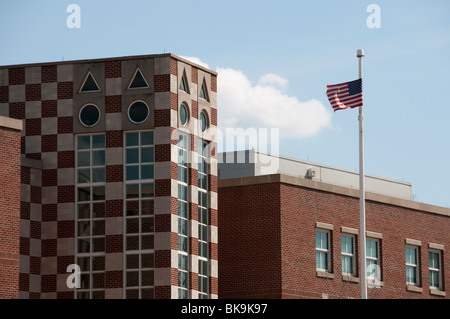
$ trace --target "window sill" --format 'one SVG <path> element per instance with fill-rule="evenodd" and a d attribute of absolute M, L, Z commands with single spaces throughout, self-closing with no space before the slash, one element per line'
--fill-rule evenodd
<path fill-rule="evenodd" d="M 435 295 L 439 296 L 446 297 L 446 295 L 445 291 L 440 290 L 435 288 L 430 288 L 430 293 L 431 295 Z"/>
<path fill-rule="evenodd" d="M 342 278 L 343 281 L 351 282 L 355 283 L 359 283 L 360 281 L 361 280 L 357 277 L 350 275 L 346 275 L 344 274 Z"/>
<path fill-rule="evenodd" d="M 406 285 L 407 291 L 408 291 L 420 293 L 423 293 L 423 288 L 413 285 L 408 284 Z"/>
<path fill-rule="evenodd" d="M 330 279 L 334 279 L 334 274 L 324 271 L 316 270 L 316 276 L 322 278 Z"/>

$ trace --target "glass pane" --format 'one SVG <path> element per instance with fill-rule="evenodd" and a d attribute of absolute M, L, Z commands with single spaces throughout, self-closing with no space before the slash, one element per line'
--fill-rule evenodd
<path fill-rule="evenodd" d="M 78 204 L 78 218 L 81 219 L 90 218 L 90 204 Z"/>
<path fill-rule="evenodd" d="M 130 133 L 126 133 L 126 146 L 138 146 L 139 136 L 137 132 L 134 132 Z"/>
<path fill-rule="evenodd" d="M 142 197 L 153 197 L 154 195 L 154 184 L 152 183 L 144 183 L 146 184 L 142 184 Z"/>
<path fill-rule="evenodd" d="M 180 107 L 180 116 L 181 124 L 184 125 L 186 124 L 188 116 L 186 108 L 184 104 L 181 104 Z M 182 82 L 183 84 L 183 81 Z"/>
<path fill-rule="evenodd" d="M 92 242 L 93 244 L 93 252 L 104 252 L 105 250 L 105 238 L 103 237 L 99 238 L 93 238 Z"/>
<path fill-rule="evenodd" d="M 178 221 L 178 233 L 187 236 L 187 220 L 179 218 Z"/>
<path fill-rule="evenodd" d="M 81 274 L 80 279 L 81 283 L 81 289 L 89 289 L 90 287 L 90 275 L 88 274 Z"/>
<path fill-rule="evenodd" d="M 188 242 L 186 237 L 182 236 L 178 236 L 178 250 L 181 251 L 187 252 L 187 246 Z"/>
<path fill-rule="evenodd" d="M 78 253 L 89 253 L 90 251 L 90 242 L 88 238 L 86 239 L 78 239 Z"/>
<path fill-rule="evenodd" d="M 153 215 L 154 213 L 154 209 L 153 200 L 143 200 L 142 203 L 142 215 Z"/>
<path fill-rule="evenodd" d="M 316 248 L 321 248 L 321 240 L 320 231 L 316 230 Z"/>
<path fill-rule="evenodd" d="M 139 233 L 139 218 L 131 218 L 126 220 L 126 230 L 127 234 Z"/>
<path fill-rule="evenodd" d="M 141 285 L 144 286 L 152 286 L 154 283 L 154 275 L 152 270 L 148 270 L 146 271 L 142 271 L 141 276 Z"/>
<path fill-rule="evenodd" d="M 142 236 L 142 245 L 141 249 L 153 249 L 154 247 L 154 236 L 152 235 L 146 235 Z"/>
<path fill-rule="evenodd" d="M 179 254 L 178 257 L 178 269 L 185 270 L 187 270 L 187 257 L 188 256 Z"/>
<path fill-rule="evenodd" d="M 126 258 L 126 268 L 129 269 L 138 269 L 139 267 L 139 255 L 127 255 Z"/>
<path fill-rule="evenodd" d="M 127 245 L 126 249 L 129 250 L 138 250 L 139 248 L 139 237 L 137 236 L 127 236 Z"/>
<path fill-rule="evenodd" d="M 126 216 L 138 216 L 139 214 L 139 201 L 127 201 L 126 204 Z"/>
<path fill-rule="evenodd" d="M 141 153 L 141 163 L 146 163 L 155 161 L 154 160 L 154 152 L 153 147 L 148 147 L 150 148 L 142 148 Z"/>
<path fill-rule="evenodd" d="M 90 152 L 88 151 L 82 151 L 84 152 L 79 152 L 77 153 L 78 157 L 77 162 L 78 167 L 83 167 L 90 166 Z"/>
<path fill-rule="evenodd" d="M 90 181 L 90 169 L 78 169 L 78 183 L 89 183 Z"/>
<path fill-rule="evenodd" d="M 87 291 L 85 292 L 77 292 L 77 294 L 76 298 L 79 299 L 87 299 L 91 298 L 89 296 L 89 292 Z"/>
<path fill-rule="evenodd" d="M 97 135 L 92 135 L 92 140 L 93 144 L 92 148 L 95 149 L 101 148 L 105 148 L 105 136 L 104 134 L 101 134 Z"/>
<path fill-rule="evenodd" d="M 154 221 L 153 217 L 148 217 L 150 218 L 142 218 L 141 221 L 141 232 L 143 233 L 154 232 Z"/>
<path fill-rule="evenodd" d="M 129 117 L 133 122 L 137 123 L 141 123 L 147 119 L 149 112 L 148 106 L 144 103 L 139 101 L 134 103 L 130 106 L 128 112 Z"/>
<path fill-rule="evenodd" d="M 88 126 L 88 127 L 93 126 L 99 121 L 100 115 L 99 109 L 96 106 L 92 105 L 87 105 L 81 110 L 80 115 L 80 119 L 83 125 Z"/>
<path fill-rule="evenodd" d="M 141 168 L 141 179 L 154 179 L 154 169 L 153 165 L 143 165 Z"/>
<path fill-rule="evenodd" d="M 127 198 L 139 198 L 139 184 L 131 184 L 126 186 L 126 194 Z"/>
<path fill-rule="evenodd" d="M 105 299 L 105 291 L 93 291 L 92 294 L 92 298 L 95 299 Z"/>
<path fill-rule="evenodd" d="M 93 183 L 100 182 L 105 182 L 105 168 L 95 168 L 93 169 L 92 170 L 92 181 Z"/>
<path fill-rule="evenodd" d="M 93 217 L 96 218 L 104 218 L 105 216 L 105 204 L 104 202 L 102 203 L 94 203 L 93 206 Z"/>
<path fill-rule="evenodd" d="M 90 269 L 90 257 L 78 257 L 77 259 L 77 263 L 80 268 L 81 271 L 84 272 L 89 271 Z"/>
<path fill-rule="evenodd" d="M 96 256 L 98 257 L 93 257 L 93 270 L 96 271 L 101 270 L 105 270 L 105 257 L 103 256 Z"/>
<path fill-rule="evenodd" d="M 103 186 L 95 186 L 97 187 L 92 187 L 92 200 L 95 201 L 101 200 L 105 200 L 105 187 Z"/>
<path fill-rule="evenodd" d="M 178 273 L 178 286 L 185 288 L 187 288 L 187 273 L 180 271 Z"/>
<path fill-rule="evenodd" d="M 139 290 L 135 289 L 131 290 L 126 290 L 126 299 L 138 299 L 139 297 Z"/>
<path fill-rule="evenodd" d="M 126 274 L 126 286 L 129 287 L 138 286 L 139 284 L 139 272 L 135 271 L 129 272 L 131 271 L 127 271 Z"/>
<path fill-rule="evenodd" d="M 154 299 L 154 289 L 142 289 L 142 299 Z"/>
<path fill-rule="evenodd" d="M 78 221 L 78 236 L 84 237 L 89 236 L 90 236 L 90 221 L 88 220 L 86 221 Z"/>
<path fill-rule="evenodd" d="M 143 254 L 142 257 L 142 263 L 141 267 L 144 268 L 153 268 L 154 266 L 154 254 Z"/>
<path fill-rule="evenodd" d="M 78 201 L 90 201 L 90 188 L 88 187 L 84 187 L 86 188 L 78 188 Z"/>
<path fill-rule="evenodd" d="M 127 166 L 126 169 L 126 180 L 138 180 L 139 178 L 139 166 Z"/>
<path fill-rule="evenodd" d="M 134 164 L 138 163 L 139 157 L 139 149 L 137 148 L 133 148 L 135 149 L 127 149 L 126 152 L 126 164 Z"/>
<path fill-rule="evenodd" d="M 141 145 L 153 145 L 154 141 L 153 140 L 153 131 L 147 131 L 145 132 L 141 132 Z"/>
<path fill-rule="evenodd" d="M 105 151 L 103 150 L 99 151 L 93 151 L 92 154 L 92 165 L 95 166 L 100 166 L 105 165 Z"/>
<path fill-rule="evenodd" d="M 92 274 L 93 278 L 93 288 L 105 288 L 105 273 L 96 273 Z"/>
<path fill-rule="evenodd" d="M 88 135 L 84 135 L 82 136 L 78 136 L 77 139 L 77 149 L 80 150 L 85 149 L 89 149 L 90 147 L 90 136 Z"/>
<path fill-rule="evenodd" d="M 105 221 L 103 220 L 95 220 L 97 221 L 93 221 L 93 235 L 104 235 L 105 233 Z"/>
<path fill-rule="evenodd" d="M 187 203 L 179 201 L 178 202 L 178 216 L 185 218 L 187 218 Z"/>

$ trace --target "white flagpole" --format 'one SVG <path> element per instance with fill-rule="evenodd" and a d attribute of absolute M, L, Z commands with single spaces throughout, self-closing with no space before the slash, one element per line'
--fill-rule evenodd
<path fill-rule="evenodd" d="M 360 268 L 361 276 L 361 299 L 367 299 L 367 286 L 366 259 L 366 238 L 365 215 L 365 198 L 364 175 L 364 155 L 363 132 L 363 106 L 359 106 L 359 146 L 360 186 L 360 244 L 361 248 L 360 250 L 361 270 Z M 359 78 L 362 78 L 362 58 L 364 55 L 363 49 L 359 49 L 357 52 L 357 56 L 359 60 Z"/>

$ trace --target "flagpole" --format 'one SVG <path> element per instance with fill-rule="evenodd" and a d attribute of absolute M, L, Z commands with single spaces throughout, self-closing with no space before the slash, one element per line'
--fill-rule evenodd
<path fill-rule="evenodd" d="M 363 131 L 363 107 L 362 104 L 359 108 L 359 148 L 360 184 L 360 242 L 361 250 L 360 248 L 361 272 L 361 299 L 367 299 L 367 292 L 366 253 L 366 238 L 365 215 L 365 196 L 364 173 L 364 154 Z M 364 54 L 363 50 L 359 49 L 357 51 L 357 56 L 359 60 L 359 78 L 362 78 L 362 58 Z"/>

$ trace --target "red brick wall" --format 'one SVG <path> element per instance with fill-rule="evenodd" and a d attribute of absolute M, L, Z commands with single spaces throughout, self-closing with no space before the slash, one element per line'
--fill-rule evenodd
<path fill-rule="evenodd" d="M 20 131 L 13 130 L 0 127 L 0 140 L 2 144 L 2 150 L 0 154 L 0 222 L 0 299 L 5 298 L 19 298 L 19 259 L 20 249 L 19 245 L 20 231 L 20 195 L 21 191 L 20 182 L 21 175 L 20 162 Z"/>
<path fill-rule="evenodd" d="M 280 298 L 281 279 L 280 222 L 280 199 L 279 184 L 270 184 L 223 188 L 219 188 L 219 229 L 218 233 L 219 251 L 219 298 Z"/>

